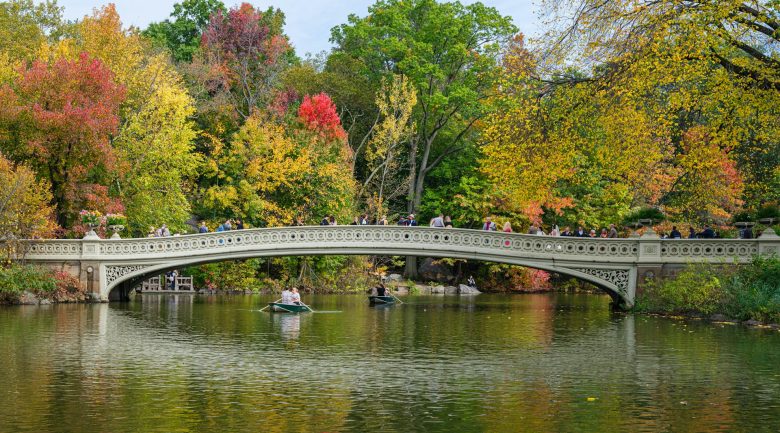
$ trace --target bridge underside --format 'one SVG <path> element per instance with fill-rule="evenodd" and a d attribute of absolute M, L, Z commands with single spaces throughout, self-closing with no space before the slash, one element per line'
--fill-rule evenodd
<path fill-rule="evenodd" d="M 126 300 L 132 288 L 145 279 L 174 269 L 222 261 L 291 256 L 348 255 L 412 256 L 473 260 L 514 265 L 537 269 L 572 277 L 595 285 L 611 296 L 615 304 L 623 309 L 633 307 L 636 283 L 636 269 L 622 265 L 593 267 L 577 262 L 538 260 L 508 257 L 496 254 L 458 253 L 430 250 L 423 256 L 417 251 L 375 248 L 359 251 L 353 248 L 323 250 L 317 249 L 286 251 L 257 251 L 222 254 L 218 256 L 182 258 L 144 263 L 140 262 L 133 265 L 103 263 L 102 270 L 107 278 L 102 279 L 107 282 L 100 294 L 102 299 L 113 301 Z"/>

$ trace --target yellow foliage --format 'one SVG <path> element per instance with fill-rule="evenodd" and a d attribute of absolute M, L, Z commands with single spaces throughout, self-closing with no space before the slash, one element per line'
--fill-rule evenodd
<path fill-rule="evenodd" d="M 21 238 L 44 238 L 52 236 L 57 225 L 53 222 L 54 209 L 50 204 L 52 199 L 49 186 L 43 181 L 38 181 L 33 171 L 22 165 L 14 167 L 11 163 L 0 154 L 0 185 L 4 185 L 0 193 L 0 238 L 12 237 Z"/>

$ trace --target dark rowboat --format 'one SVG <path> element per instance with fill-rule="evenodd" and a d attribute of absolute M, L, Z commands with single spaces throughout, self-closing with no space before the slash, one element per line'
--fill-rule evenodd
<path fill-rule="evenodd" d="M 369 296 L 368 298 L 370 303 L 373 304 L 388 304 L 395 303 L 396 301 L 395 297 L 389 296 Z"/>
<path fill-rule="evenodd" d="M 270 311 L 275 312 L 297 313 L 304 312 L 310 312 L 312 311 L 308 306 L 304 305 L 291 304 L 275 303 L 269 303 Z"/>

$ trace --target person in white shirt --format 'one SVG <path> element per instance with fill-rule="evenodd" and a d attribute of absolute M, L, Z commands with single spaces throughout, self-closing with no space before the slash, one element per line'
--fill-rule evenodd
<path fill-rule="evenodd" d="M 430 223 L 430 227 L 444 228 L 445 227 L 444 220 L 444 216 L 443 214 L 439 214 L 438 216 L 432 219 Z"/>
<path fill-rule="evenodd" d="M 281 296 L 281 303 L 285 304 L 289 304 L 293 302 L 291 302 L 291 298 L 292 292 L 286 288 L 282 291 Z"/>
<path fill-rule="evenodd" d="M 291 302 L 292 304 L 301 305 L 301 298 L 297 288 L 293 287 L 292 289 L 291 298 Z"/>

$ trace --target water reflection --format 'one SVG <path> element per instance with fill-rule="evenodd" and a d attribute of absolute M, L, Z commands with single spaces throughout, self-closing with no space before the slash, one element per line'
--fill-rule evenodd
<path fill-rule="evenodd" d="M 272 319 L 277 322 L 278 322 L 282 340 L 296 340 L 300 337 L 301 314 L 271 314 Z"/>
<path fill-rule="evenodd" d="M 694 431 L 759 430 L 780 423 L 780 333 L 611 313 L 606 298 L 590 296 L 539 296 L 419 297 L 391 308 L 369 308 L 363 297 L 320 297 L 312 300 L 313 309 L 334 312 L 294 315 L 258 313 L 269 299 L 256 297 L 157 296 L 126 304 L 2 308 L 0 316 L 0 431 L 331 431 Z"/>

